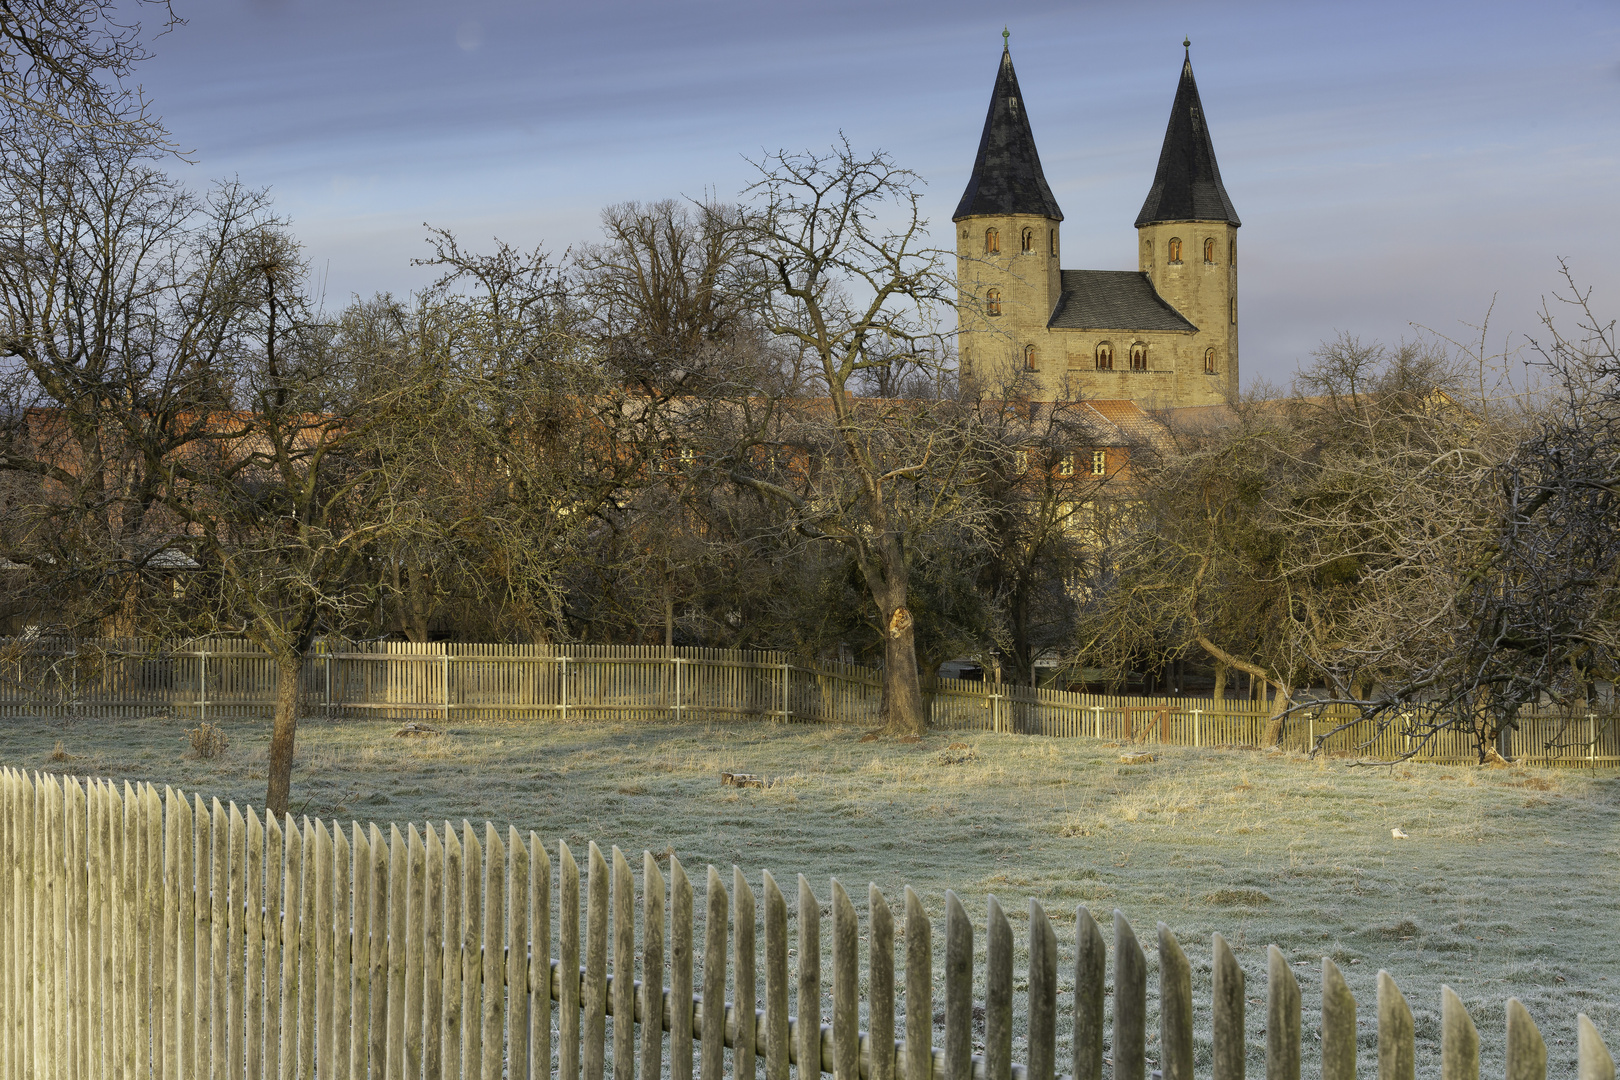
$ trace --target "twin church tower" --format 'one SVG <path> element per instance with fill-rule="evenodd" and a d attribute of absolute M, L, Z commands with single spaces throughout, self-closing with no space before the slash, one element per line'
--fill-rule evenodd
<path fill-rule="evenodd" d="M 1150 409 L 1220 404 L 1238 389 L 1237 215 L 1223 186 L 1188 55 L 1185 60 L 1152 186 L 1135 223 L 1138 231 L 1138 271 L 1060 269 L 1060 227 L 1064 216 L 1046 182 L 1010 55 L 1005 46 L 971 177 L 954 215 L 958 261 L 960 357 L 963 378 L 994 388 L 1022 369 L 1031 383 L 1027 397 L 1051 399 L 1065 392 L 1086 399 L 1128 399 Z"/>

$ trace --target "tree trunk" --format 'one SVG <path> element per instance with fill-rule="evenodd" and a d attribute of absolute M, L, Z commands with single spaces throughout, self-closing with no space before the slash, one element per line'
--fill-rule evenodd
<path fill-rule="evenodd" d="M 1228 665 L 1217 661 L 1214 666 L 1214 686 L 1212 692 L 1212 697 L 1217 703 L 1224 702 L 1225 696 L 1228 671 Z M 1222 707 L 1218 703 L 1217 708 Z"/>
<path fill-rule="evenodd" d="M 926 731 L 927 723 L 916 658 L 913 616 L 906 607 L 885 605 L 884 720 L 884 731 L 889 734 L 907 736 L 922 736 Z"/>
<path fill-rule="evenodd" d="M 295 736 L 300 700 L 299 690 L 304 660 L 302 652 L 278 657 L 277 665 L 278 677 L 276 706 L 269 752 L 268 788 L 266 798 L 267 812 L 280 820 L 289 812 L 290 782 L 295 746 Z"/>
<path fill-rule="evenodd" d="M 1283 737 L 1284 715 L 1291 703 L 1291 696 L 1283 685 L 1279 683 L 1275 684 L 1276 690 L 1269 721 L 1263 741 L 1265 747 L 1277 746 Z M 1261 690 L 1262 696 L 1265 692 L 1266 684 L 1262 683 Z"/>
<path fill-rule="evenodd" d="M 405 568 L 408 597 L 408 624 L 406 628 L 407 635 L 412 642 L 425 643 L 429 638 L 432 603 L 431 588 L 427 572 L 417 565 L 413 559 Z"/>
<path fill-rule="evenodd" d="M 886 537 L 860 559 L 864 579 L 881 615 L 884 650 L 881 714 L 883 733 L 897 736 L 922 736 L 927 730 L 927 711 L 921 689 L 916 651 L 914 619 L 907 606 L 909 575 L 904 552 L 898 541 L 891 537 Z"/>

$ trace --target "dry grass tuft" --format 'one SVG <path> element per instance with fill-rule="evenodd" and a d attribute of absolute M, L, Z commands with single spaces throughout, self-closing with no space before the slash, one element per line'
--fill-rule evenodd
<path fill-rule="evenodd" d="M 228 750 L 229 740 L 219 726 L 204 720 L 199 726 L 187 731 L 192 755 L 201 760 L 212 760 L 221 756 Z"/>
<path fill-rule="evenodd" d="M 63 741 L 58 740 L 47 759 L 53 762 L 67 762 L 73 760 L 74 756 L 66 751 Z"/>
<path fill-rule="evenodd" d="M 1207 903 L 1220 906 L 1250 907 L 1271 903 L 1272 899 L 1269 893 L 1257 888 L 1221 888 L 1210 893 L 1204 898 Z"/>

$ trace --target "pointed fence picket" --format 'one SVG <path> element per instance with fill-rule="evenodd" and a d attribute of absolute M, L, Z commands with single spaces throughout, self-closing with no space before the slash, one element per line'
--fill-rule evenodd
<path fill-rule="evenodd" d="M 1103 935 L 1087 909 L 1076 909 L 1072 990 L 1061 1011 L 1058 938 L 1041 905 L 1029 902 L 1021 1010 L 1026 1034 L 1025 1061 L 1013 1061 L 1013 1028 L 1020 1009 L 1013 923 L 995 896 L 987 898 L 981 1003 L 974 1003 L 974 923 L 955 893 L 946 892 L 942 969 L 936 977 L 932 926 L 915 891 L 903 893 L 903 1001 L 895 985 L 895 912 L 877 886 L 868 887 L 865 924 L 837 878 L 822 895 L 798 877 L 797 961 L 790 966 L 787 901 L 769 872 L 756 888 L 734 867 L 730 883 L 708 866 L 701 986 L 694 986 L 694 894 L 678 858 L 643 853 L 640 887 L 623 852 L 589 844 L 584 875 L 565 844 L 557 844 L 556 919 L 552 919 L 552 858 L 536 836 L 452 826 L 344 832 L 319 820 L 275 822 L 174 791 L 0 770 L 0 1077 L 418 1078 L 608 1080 L 661 1078 L 666 1032 L 671 1080 L 702 1078 L 875 1080 L 1057 1080 L 1060 1022 L 1068 1014 L 1071 1080 L 1100 1080 L 1108 1042 L 1114 1080 L 1145 1080 L 1148 1056 L 1148 960 L 1129 922 L 1115 911 L 1112 990 Z M 1158 1073 L 1162 1080 L 1194 1080 L 1193 965 L 1170 928 L 1158 924 Z M 1224 938 L 1213 938 L 1211 1032 L 1213 1080 L 1243 1080 L 1245 980 Z M 1299 985 L 1281 951 L 1268 949 L 1265 1066 L 1267 1080 L 1300 1080 L 1302 1023 Z M 1358 1006 L 1336 965 L 1323 958 L 1320 1080 L 1355 1080 Z M 1412 1012 L 1388 972 L 1378 973 L 1376 1009 L 1378 1080 L 1414 1080 Z M 1441 1078 L 1478 1080 L 1479 1034 L 1459 996 L 1441 988 Z M 1507 1001 L 1507 1080 L 1545 1080 L 1547 1048 L 1523 1004 Z M 1578 1016 L 1578 1080 L 1615 1080 L 1614 1062 L 1595 1025 Z M 934 1046 L 933 1004 L 943 999 L 943 1046 Z M 1106 1039 L 1104 998 L 1113 994 L 1113 1037 Z M 820 978 L 830 958 L 830 1013 Z"/>

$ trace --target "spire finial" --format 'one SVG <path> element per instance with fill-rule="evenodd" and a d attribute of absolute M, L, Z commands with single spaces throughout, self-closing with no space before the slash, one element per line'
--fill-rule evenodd
<path fill-rule="evenodd" d="M 1190 50 L 1190 37 L 1184 37 L 1184 49 Z"/>
<path fill-rule="evenodd" d="M 1004 41 L 1004 51 L 1009 51 L 1009 46 L 1010 32 L 1007 26 L 1004 25 L 1003 35 Z"/>

